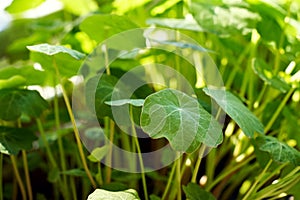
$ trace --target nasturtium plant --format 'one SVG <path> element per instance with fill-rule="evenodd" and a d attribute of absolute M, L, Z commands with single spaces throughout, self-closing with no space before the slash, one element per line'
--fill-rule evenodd
<path fill-rule="evenodd" d="M 183 189 L 186 194 L 187 198 L 191 200 L 215 200 L 216 198 L 210 193 L 206 191 L 198 185 L 194 183 L 190 183 L 186 186 L 183 186 Z"/>
<path fill-rule="evenodd" d="M 138 200 L 140 199 L 136 191 L 132 189 L 129 189 L 124 191 L 120 191 L 114 192 L 108 191 L 101 189 L 96 189 L 92 194 L 91 193 L 87 199 L 90 200 L 110 200 L 108 199 L 115 200 L 120 200 L 124 199 L 131 200 Z"/>
<path fill-rule="evenodd" d="M 143 130 L 153 138 L 155 139 L 164 137 L 168 139 L 172 147 L 176 150 L 190 153 L 194 151 L 203 143 L 209 146 L 215 147 L 221 143 L 223 137 L 221 127 L 215 119 L 203 108 L 201 106 L 195 98 L 189 96 L 182 92 L 172 89 L 166 89 L 148 96 L 145 100 L 141 115 L 141 126 Z"/>

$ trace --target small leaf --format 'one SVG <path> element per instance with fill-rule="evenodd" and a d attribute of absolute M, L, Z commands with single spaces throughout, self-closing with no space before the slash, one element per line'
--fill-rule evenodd
<path fill-rule="evenodd" d="M 218 105 L 235 121 L 247 136 L 252 138 L 254 135 L 255 131 L 259 133 L 264 133 L 264 128 L 262 124 L 257 118 L 254 114 L 251 113 L 249 109 L 245 106 L 243 104 L 238 98 L 228 91 L 226 91 L 221 89 L 203 88 L 204 92 L 215 100 Z"/>
<path fill-rule="evenodd" d="M 23 77 L 19 75 L 15 75 L 9 78 L 10 79 L 2 80 L 0 78 L 0 89 L 11 88 L 16 88 L 21 86 L 25 86 L 26 84 L 26 79 Z"/>
<path fill-rule="evenodd" d="M 59 170 L 56 166 L 55 168 L 51 168 L 48 174 L 47 180 L 52 183 L 57 182 L 59 179 Z"/>
<path fill-rule="evenodd" d="M 0 151 L 1 153 L 17 155 L 20 150 L 28 150 L 32 148 L 32 142 L 38 138 L 30 131 L 26 129 L 22 128 L 18 128 L 6 127 L 0 126 Z"/>
<path fill-rule="evenodd" d="M 296 166 L 300 166 L 300 152 L 295 149 L 284 143 L 279 141 L 277 138 L 270 136 L 261 135 L 255 139 L 255 141 L 259 147 L 260 151 L 268 152 L 271 157 L 274 161 L 282 163 L 289 162 Z"/>
<path fill-rule="evenodd" d="M 271 69 L 272 70 L 262 59 L 257 58 L 253 60 L 253 62 L 252 66 L 255 73 L 264 81 L 268 84 L 284 93 L 288 91 L 290 88 L 290 86 L 282 79 L 278 76 L 276 76 L 272 73 Z"/>
<path fill-rule="evenodd" d="M 70 176 L 83 177 L 87 177 L 86 172 L 84 170 L 77 168 L 76 169 L 72 169 L 64 171 L 61 172 L 61 174 L 69 175 Z"/>
<path fill-rule="evenodd" d="M 143 99 L 120 99 L 122 100 L 106 101 L 105 100 L 105 104 L 112 106 L 122 106 L 128 104 L 138 107 L 144 106 L 143 105 L 145 100 Z"/>
<path fill-rule="evenodd" d="M 186 186 L 183 186 L 183 189 L 186 195 L 186 198 L 192 200 L 214 200 L 216 199 L 211 193 L 206 191 L 203 189 L 198 185 L 194 183 L 190 183 Z"/>
<path fill-rule="evenodd" d="M 133 189 L 129 189 L 124 191 L 117 191 L 117 192 L 102 190 L 104 189 L 96 189 L 93 193 L 89 195 L 87 200 L 125 200 L 123 199 L 130 200 L 140 200 L 140 199 L 137 192 Z"/>
<path fill-rule="evenodd" d="M 61 53 L 65 53 L 69 55 L 78 60 L 82 59 L 86 56 L 85 55 L 75 50 L 70 49 L 63 46 L 50 45 L 45 43 L 44 44 L 40 44 L 32 46 L 27 46 L 27 47 L 30 51 L 42 53 L 47 55 L 52 56 Z"/>
<path fill-rule="evenodd" d="M 100 162 L 107 154 L 109 150 L 109 146 L 106 145 L 106 146 L 95 148 L 88 157 L 88 159 L 92 162 Z"/>
<path fill-rule="evenodd" d="M 4 90 L 0 90 L 0 119 L 11 121 L 16 120 L 23 114 L 29 115 L 31 117 L 39 117 L 42 113 L 44 110 L 48 108 L 48 104 L 46 100 L 43 99 L 37 91 L 26 90 L 20 89 L 2 89 Z"/>
<path fill-rule="evenodd" d="M 201 142 L 209 146 L 215 147 L 222 142 L 222 137 L 223 137 L 221 128 L 217 121 L 204 109 L 200 105 L 197 100 L 179 91 L 172 89 L 166 89 L 155 93 L 147 97 L 142 109 L 141 120 L 141 128 L 154 139 L 165 137 L 170 143 L 173 148 L 178 151 L 182 151 L 190 153 L 194 151 L 199 147 Z"/>

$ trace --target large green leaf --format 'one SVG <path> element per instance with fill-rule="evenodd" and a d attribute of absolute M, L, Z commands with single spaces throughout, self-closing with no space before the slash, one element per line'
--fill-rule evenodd
<path fill-rule="evenodd" d="M 264 128 L 262 124 L 257 118 L 254 114 L 252 114 L 250 110 L 245 106 L 243 104 L 238 98 L 228 91 L 226 91 L 221 89 L 203 88 L 204 92 L 215 100 L 218 105 L 235 121 L 247 136 L 252 138 L 254 136 L 254 132 L 262 133 L 264 132 Z"/>
<path fill-rule="evenodd" d="M 88 17 L 84 19 L 80 25 L 80 29 L 84 32 L 88 34 L 90 38 L 96 40 L 97 42 L 101 42 L 106 39 L 114 35 L 122 32 L 128 30 L 138 28 L 138 26 L 124 16 L 111 15 L 105 14 L 96 14 L 94 15 L 88 16 Z M 121 40 L 118 42 L 128 42 L 123 37 L 123 41 Z"/>
<path fill-rule="evenodd" d="M 253 60 L 253 64 L 252 66 L 255 73 L 258 74 L 259 77 L 268 84 L 282 92 L 287 92 L 290 88 L 290 86 L 282 79 L 278 76 L 276 76 L 272 73 L 272 69 L 261 59 L 257 58 Z"/>
<path fill-rule="evenodd" d="M 17 13 L 21 12 L 34 8 L 38 6 L 46 0 L 29 0 L 31 1 L 25 0 L 13 0 L 12 2 L 5 10 L 11 13 Z"/>
<path fill-rule="evenodd" d="M 275 161 L 282 163 L 289 162 L 295 165 L 295 166 L 299 166 L 300 164 L 300 152 L 286 144 L 282 142 L 281 142 L 276 138 L 271 136 L 261 135 L 255 139 L 255 141 L 261 151 L 268 152 L 271 158 Z"/>
<path fill-rule="evenodd" d="M 153 138 L 155 139 L 164 137 L 168 139 L 172 147 L 176 150 L 190 153 L 196 150 L 202 142 L 208 146 L 212 146 L 215 147 L 222 142 L 222 137 L 223 137 L 221 128 L 217 121 L 204 109 L 200 105 L 196 99 L 189 96 L 182 92 L 172 89 L 165 89 L 148 96 L 145 100 L 141 116 L 141 126 L 143 130 Z"/>
<path fill-rule="evenodd" d="M 143 106 L 144 103 L 144 99 L 123 99 L 119 100 L 109 101 L 104 102 L 108 105 L 113 106 L 122 106 L 128 104 L 133 105 L 131 106 L 136 106 L 138 107 Z"/>
<path fill-rule="evenodd" d="M 183 189 L 186 195 L 187 199 L 194 200 L 215 200 L 216 198 L 210 193 L 206 191 L 197 184 L 193 183 L 189 183 L 187 186 L 183 186 Z"/>
<path fill-rule="evenodd" d="M 28 150 L 32 148 L 32 142 L 38 138 L 30 131 L 28 129 L 20 128 L 6 127 L 0 126 L 0 151 L 1 153 L 17 155 L 20 150 Z"/>
<path fill-rule="evenodd" d="M 16 120 L 23 114 L 25 114 L 31 117 L 39 117 L 42 113 L 44 110 L 48 108 L 48 104 L 40 95 L 37 91 L 26 90 L 18 89 L 2 89 L 4 90 L 0 90 L 0 119 L 9 121 L 12 120 Z"/>
<path fill-rule="evenodd" d="M 125 200 L 123 199 L 130 200 L 140 200 L 140 199 L 137 192 L 133 189 L 129 189 L 124 191 L 109 191 L 101 189 L 96 189 L 93 193 L 89 195 L 87 200 Z"/>
<path fill-rule="evenodd" d="M 70 49 L 63 46 L 58 46 L 46 44 L 38 44 L 40 45 L 28 46 L 27 47 L 31 52 L 30 56 L 33 61 L 40 63 L 45 70 L 49 70 L 51 72 L 56 75 L 56 71 L 55 67 L 57 66 L 58 69 L 61 75 L 68 77 L 70 77 L 76 75 L 81 65 L 81 61 L 85 56 L 85 55 L 75 50 Z"/>

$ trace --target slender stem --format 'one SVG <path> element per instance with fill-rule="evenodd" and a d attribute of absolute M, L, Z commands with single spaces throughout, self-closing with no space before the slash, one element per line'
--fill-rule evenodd
<path fill-rule="evenodd" d="M 242 200 L 247 200 L 248 198 L 252 193 L 256 187 L 256 186 L 260 181 L 263 177 L 270 166 L 272 162 L 271 158 L 265 167 L 262 172 L 253 184 L 246 194 Z"/>
<path fill-rule="evenodd" d="M 265 132 L 264 130 L 265 133 L 269 131 L 275 121 L 282 110 L 290 97 L 293 93 L 295 88 L 291 88 L 282 101 L 275 112 L 272 116 L 272 117 L 268 123 L 265 128 Z"/>
<path fill-rule="evenodd" d="M 220 175 L 207 187 L 207 191 L 209 191 L 218 183 L 230 174 L 242 167 L 252 160 L 254 157 L 255 156 L 250 156 L 250 157 L 245 160 L 244 160 L 241 162 L 232 167 L 230 167 L 225 170 L 222 170 L 225 172 Z"/>
<path fill-rule="evenodd" d="M 111 170 L 112 156 L 113 147 L 114 135 L 114 122 L 107 117 L 105 120 L 105 126 L 108 133 L 109 131 L 109 149 L 107 157 L 107 165 L 108 165 L 106 169 L 106 183 L 110 183 L 111 179 L 111 175 L 112 171 Z M 108 127 L 110 127 L 109 129 L 108 131 Z"/>
<path fill-rule="evenodd" d="M 96 189 L 97 186 L 93 178 L 89 169 L 86 161 L 85 156 L 80 138 L 79 130 L 78 130 L 75 119 L 70 103 L 67 93 L 63 85 L 58 68 L 58 67 L 54 58 L 53 56 L 53 64 L 56 71 L 57 76 L 59 80 L 62 90 L 63 97 L 66 105 L 69 116 L 70 117 L 73 128 L 76 141 L 78 149 L 83 166 L 86 173 L 94 189 Z"/>
<path fill-rule="evenodd" d="M 47 141 L 43 126 L 42 127 L 42 123 L 41 120 L 37 118 L 36 120 L 40 134 L 41 134 L 41 137 L 46 149 L 47 154 L 49 158 L 49 160 L 53 168 L 57 168 L 57 164 L 53 156 L 51 149 L 50 149 L 48 141 Z"/>
<path fill-rule="evenodd" d="M 24 167 L 25 179 L 27 187 L 27 189 L 29 200 L 32 200 L 33 199 L 32 188 L 30 178 L 29 172 L 27 159 L 27 155 L 25 150 L 20 151 L 22 152 L 23 163 Z M 20 118 L 17 122 L 19 128 L 23 127 L 22 126 Z"/>
<path fill-rule="evenodd" d="M 25 200 L 27 199 L 25 188 L 21 178 L 17 167 L 17 163 L 16 159 L 14 155 L 10 155 L 10 156 L 12 163 L 13 168 L 17 182 L 20 188 L 22 196 L 22 199 Z"/>
<path fill-rule="evenodd" d="M 140 166 L 141 170 L 141 174 L 143 187 L 144 192 L 145 200 L 149 200 L 148 199 L 147 185 L 146 182 L 145 171 L 143 161 L 142 154 L 139 143 L 137 135 L 133 118 L 133 115 L 132 106 L 130 106 L 130 110 L 131 126 L 133 135 L 134 141 L 135 139 L 135 144 L 137 148 L 137 151 L 139 159 Z"/>
<path fill-rule="evenodd" d="M 192 183 L 196 183 L 196 180 L 199 169 L 203 155 L 205 151 L 206 146 L 203 143 L 201 147 L 202 148 L 200 148 L 197 160 L 195 166 L 192 177 L 191 181 Z"/>
<path fill-rule="evenodd" d="M 168 180 L 166 187 L 162 196 L 162 200 L 165 200 L 171 185 L 174 174 L 175 173 L 176 165 L 177 164 L 173 163 L 172 167 Z"/>
<path fill-rule="evenodd" d="M 177 200 L 181 200 L 181 159 L 180 155 L 178 155 L 179 154 L 181 153 L 177 152 L 178 160 L 177 158 L 176 173 L 177 183 L 178 189 L 177 196 Z"/>
<path fill-rule="evenodd" d="M 65 154 L 62 141 L 62 138 L 58 131 L 60 130 L 60 124 L 59 109 L 58 100 L 57 91 L 55 92 L 54 101 L 54 110 L 55 118 L 56 130 L 58 142 L 59 153 L 60 157 L 61 167 L 63 171 L 65 171 L 67 170 L 65 158 Z M 67 185 L 67 178 L 66 174 L 63 174 L 63 182 L 66 187 Z M 68 190 L 67 192 L 66 190 L 67 199 L 70 199 Z"/>
<path fill-rule="evenodd" d="M 28 168 L 27 155 L 25 150 L 22 150 L 23 163 L 24 167 L 25 177 L 27 188 L 27 189 L 29 200 L 32 200 L 33 198 L 31 183 L 30 178 L 29 172 Z"/>
<path fill-rule="evenodd" d="M 0 200 L 3 200 L 3 155 L 4 154 L 0 153 Z"/>

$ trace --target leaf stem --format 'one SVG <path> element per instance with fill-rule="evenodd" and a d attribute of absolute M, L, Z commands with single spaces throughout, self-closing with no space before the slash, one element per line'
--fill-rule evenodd
<path fill-rule="evenodd" d="M 56 71 L 57 76 L 59 80 L 61 87 L 63 96 L 67 109 L 73 128 L 76 141 L 78 149 L 83 166 L 86 173 L 94 189 L 96 189 L 97 186 L 92 176 L 87 164 L 84 153 L 82 145 L 80 138 L 79 130 L 78 130 L 75 119 L 70 103 L 67 93 L 63 85 L 57 65 L 54 56 L 53 59 L 53 64 Z"/>
<path fill-rule="evenodd" d="M 200 166 L 203 155 L 205 151 L 206 146 L 203 144 L 202 144 L 199 150 L 199 152 L 195 166 L 192 177 L 191 181 L 192 183 L 196 183 L 196 180 L 197 176 Z"/>
<path fill-rule="evenodd" d="M 27 188 L 27 189 L 29 200 L 32 200 L 33 198 L 31 183 L 30 178 L 29 172 L 27 159 L 27 155 L 25 150 L 22 150 L 23 163 L 24 167 L 25 177 Z"/>
<path fill-rule="evenodd" d="M 141 171 L 142 180 L 143 188 L 144 192 L 145 200 L 149 200 L 148 199 L 147 185 L 146 182 L 145 171 L 143 161 L 142 155 L 138 139 L 135 127 L 135 125 L 133 117 L 133 113 L 132 106 L 130 106 L 130 110 L 131 126 L 133 135 L 134 141 L 135 139 L 135 144 L 137 148 L 137 151 L 139 159 Z"/>
<path fill-rule="evenodd" d="M 181 200 L 181 157 L 179 152 L 177 152 L 178 160 L 177 158 L 176 164 L 177 162 L 176 169 L 176 173 L 177 185 L 178 189 L 177 196 L 177 200 Z"/>
<path fill-rule="evenodd" d="M 168 181 L 163 194 L 162 199 L 163 200 L 165 200 L 171 185 L 172 181 L 175 171 L 176 167 L 176 163 L 173 163 L 171 171 L 169 176 Z"/>
<path fill-rule="evenodd" d="M 264 131 L 265 133 L 269 131 L 275 121 L 285 105 L 289 99 L 290 97 L 293 93 L 295 89 L 295 88 L 292 87 L 285 96 L 284 98 L 278 107 L 275 112 L 272 116 L 272 117 L 268 123 L 265 127 L 265 131 Z"/>
<path fill-rule="evenodd" d="M 111 175 L 112 171 L 111 170 L 112 156 L 113 147 L 114 133 L 114 122 L 107 117 L 105 120 L 105 123 L 106 131 L 109 132 L 109 149 L 106 162 L 107 160 L 108 166 L 106 168 L 106 183 L 110 183 L 111 179 Z M 108 128 L 109 126 L 109 130 Z"/>
<path fill-rule="evenodd" d="M 252 190 L 253 192 L 256 186 L 263 177 L 270 166 L 272 162 L 272 160 L 271 158 L 265 167 L 262 172 L 253 184 L 246 194 L 242 200 L 247 200 L 248 198 L 252 193 Z"/>
<path fill-rule="evenodd" d="M 21 191 L 22 197 L 23 200 L 27 200 L 27 198 L 25 188 L 21 178 L 18 170 L 17 163 L 16 159 L 14 155 L 10 155 L 10 156 L 12 163 L 13 168 L 17 182 L 19 186 Z"/>

